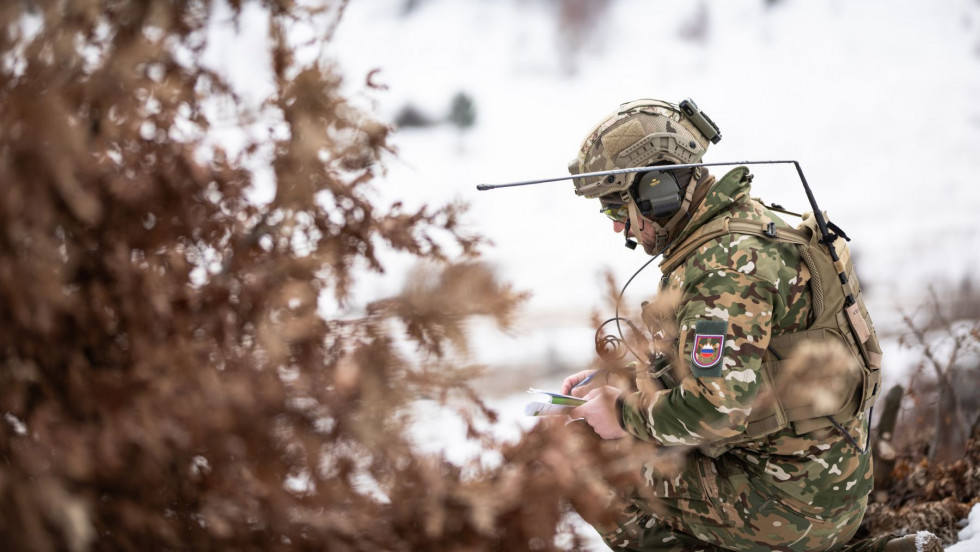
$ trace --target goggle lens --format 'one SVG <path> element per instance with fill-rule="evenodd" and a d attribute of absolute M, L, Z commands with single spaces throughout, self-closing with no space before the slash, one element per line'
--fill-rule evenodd
<path fill-rule="evenodd" d="M 608 205 L 603 205 L 600 210 L 600 212 L 615 222 L 624 222 L 628 219 L 629 215 L 627 206 L 622 204 L 612 204 Z"/>

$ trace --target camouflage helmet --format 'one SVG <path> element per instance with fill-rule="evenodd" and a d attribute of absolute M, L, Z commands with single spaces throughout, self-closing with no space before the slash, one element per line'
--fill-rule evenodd
<path fill-rule="evenodd" d="M 571 175 L 616 169 L 647 166 L 659 163 L 685 164 L 700 162 L 710 143 L 717 143 L 721 137 L 718 127 L 699 110 L 689 98 L 677 105 L 658 100 L 642 99 L 622 104 L 619 109 L 597 125 L 589 134 L 580 149 L 577 157 L 568 166 Z M 634 174 L 620 174 L 601 177 L 579 178 L 573 179 L 576 195 L 594 198 L 628 189 L 634 178 Z"/>

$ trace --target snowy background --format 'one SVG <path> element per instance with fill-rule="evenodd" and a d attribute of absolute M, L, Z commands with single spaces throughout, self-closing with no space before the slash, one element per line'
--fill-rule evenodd
<path fill-rule="evenodd" d="M 526 386 L 555 387 L 564 375 L 588 363 L 594 353 L 590 312 L 601 307 L 601 273 L 610 269 L 621 286 L 645 260 L 643 253 L 626 250 L 594 202 L 574 196 L 570 181 L 478 193 L 475 185 L 564 175 L 587 131 L 622 102 L 649 96 L 674 102 L 690 96 L 720 127 L 724 138 L 705 156 L 708 161 L 799 159 L 821 208 L 850 235 L 869 304 L 886 347 L 886 387 L 900 380 L 915 359 L 896 345 L 898 308 L 919 305 L 927 285 L 957 285 L 980 268 L 980 233 L 974 231 L 980 202 L 980 74 L 980 3 L 976 0 L 701 0 L 693 3 L 646 0 L 363 0 L 350 2 L 332 42 L 319 54 L 337 65 L 355 102 L 392 124 L 408 105 L 434 121 L 432 126 L 399 129 L 392 140 L 397 149 L 377 187 L 378 201 L 439 205 L 456 200 L 470 203 L 469 229 L 492 240 L 485 258 L 497 266 L 502 277 L 533 294 L 516 329 L 507 336 L 476 323 L 474 360 L 491 366 L 504 386 L 494 401 L 509 426 L 500 430 L 516 436 Z M 239 32 L 222 37 L 213 59 L 248 88 L 269 70 L 249 33 L 262 33 L 245 18 Z M 792 166 L 755 167 L 754 195 L 796 210 L 810 210 Z M 400 289 L 410 259 L 387 255 L 387 274 L 361 278 L 350 312 Z M 421 442 L 461 459 L 480 453 L 451 437 L 453 420 L 418 428 Z M 473 99 L 476 123 L 464 132 L 445 122 L 453 96 L 461 92 Z M 626 300 L 633 303 L 652 295 L 660 275 L 654 264 L 629 288 Z M 980 550 L 980 511 L 975 509 L 961 543 L 948 550 Z M 562 24 L 561 11 L 575 5 L 591 9 L 584 27 Z"/>

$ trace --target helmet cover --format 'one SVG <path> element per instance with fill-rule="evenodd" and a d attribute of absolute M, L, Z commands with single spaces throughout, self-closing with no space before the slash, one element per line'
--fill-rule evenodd
<path fill-rule="evenodd" d="M 700 162 L 710 142 L 689 117 L 682 112 L 677 105 L 658 100 L 642 99 L 623 104 L 593 129 L 583 143 L 576 158 L 569 165 L 569 171 L 572 175 L 618 169 L 648 166 L 659 163 L 684 164 Z M 631 185 L 634 174 L 622 174 L 573 179 L 576 195 L 594 198 L 606 195 L 621 196 Z"/>

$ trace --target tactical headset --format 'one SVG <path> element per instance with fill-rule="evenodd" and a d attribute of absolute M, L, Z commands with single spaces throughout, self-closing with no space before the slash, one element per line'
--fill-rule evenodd
<path fill-rule="evenodd" d="M 648 219 L 671 217 L 682 207 L 681 187 L 673 171 L 639 173 L 629 191 L 634 199 L 641 214 Z M 685 118 L 691 122 L 703 136 L 713 143 L 718 143 L 721 139 L 720 128 L 688 98 L 678 103 L 678 108 Z M 664 162 L 653 165 L 665 165 L 670 163 Z"/>
<path fill-rule="evenodd" d="M 634 179 L 634 182 L 630 189 L 630 193 L 634 200 L 639 211 L 646 218 L 651 219 L 670 217 L 680 209 L 682 204 L 681 188 L 673 171 L 639 173 Z"/>

